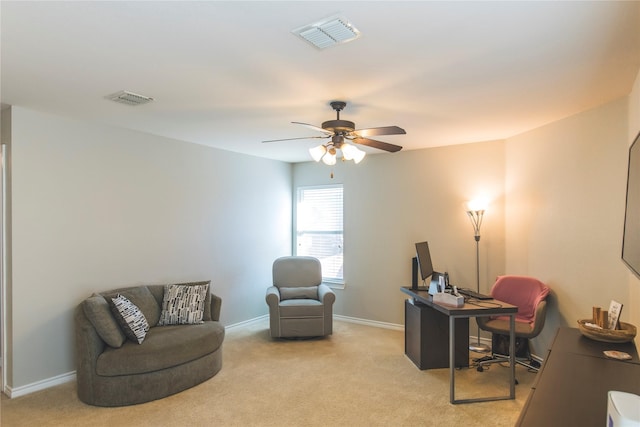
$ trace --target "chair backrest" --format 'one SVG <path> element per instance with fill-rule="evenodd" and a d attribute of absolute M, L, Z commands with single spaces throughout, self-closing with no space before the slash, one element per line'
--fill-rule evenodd
<path fill-rule="evenodd" d="M 322 283 L 321 263 L 317 258 L 304 256 L 289 256 L 276 259 L 273 264 L 273 285 L 277 287 L 306 287 L 317 286 Z"/>
<path fill-rule="evenodd" d="M 534 322 L 537 307 L 540 302 L 545 300 L 550 291 L 548 287 L 537 279 L 525 276 L 506 275 L 498 277 L 491 290 L 491 294 L 495 299 L 509 303 L 518 307 L 518 314 L 515 318 L 529 322 Z"/>

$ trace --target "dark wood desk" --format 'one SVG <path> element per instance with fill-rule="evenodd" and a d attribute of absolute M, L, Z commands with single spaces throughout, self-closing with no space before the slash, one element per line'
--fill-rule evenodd
<path fill-rule="evenodd" d="M 606 425 L 608 391 L 614 390 L 640 394 L 640 360 L 634 343 L 617 344 L 603 343 L 583 337 L 577 328 L 559 328 L 553 343 L 532 387 L 531 392 L 517 422 L 517 426 L 578 426 L 585 427 Z M 617 350 L 629 353 L 633 358 L 627 362 L 606 358 L 603 354 L 603 350 Z"/>
<path fill-rule="evenodd" d="M 448 316 L 426 305 L 412 299 L 405 299 L 405 354 L 420 370 L 444 368 L 449 368 L 449 320 Z M 469 367 L 469 319 L 457 319 L 455 327 L 455 368 Z"/>
<path fill-rule="evenodd" d="M 510 399 L 515 399 L 515 317 L 518 307 L 496 300 L 479 301 L 475 303 L 465 302 L 465 306 L 457 308 L 433 302 L 427 291 L 414 290 L 409 287 L 401 287 L 401 291 L 411 297 L 414 304 L 418 303 L 430 309 L 445 315 L 449 318 L 449 350 L 450 392 L 450 403 L 466 403 Z M 467 319 L 467 337 L 465 345 L 468 349 L 468 319 L 471 317 L 494 316 L 497 315 L 506 315 L 510 317 L 510 366 L 509 395 L 505 396 L 467 399 L 455 399 L 456 335 L 456 323 L 461 319 Z"/>

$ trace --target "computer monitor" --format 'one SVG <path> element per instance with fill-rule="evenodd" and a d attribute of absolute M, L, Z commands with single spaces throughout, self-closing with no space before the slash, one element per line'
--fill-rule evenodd
<path fill-rule="evenodd" d="M 415 244 L 417 257 L 422 280 L 424 281 L 434 273 L 429 249 L 428 242 L 420 242 Z"/>

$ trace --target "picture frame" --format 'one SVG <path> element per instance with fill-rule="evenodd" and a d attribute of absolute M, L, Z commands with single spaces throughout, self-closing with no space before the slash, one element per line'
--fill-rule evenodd
<path fill-rule="evenodd" d="M 606 329 L 610 329 L 613 330 L 617 329 L 620 315 L 623 306 L 624 305 L 614 300 L 611 300 L 608 312 L 607 327 Z"/>
<path fill-rule="evenodd" d="M 624 262 L 636 276 L 640 277 L 640 134 L 639 132 L 629 149 L 629 153 L 626 200 L 625 216 L 622 251 L 622 258 Z"/>

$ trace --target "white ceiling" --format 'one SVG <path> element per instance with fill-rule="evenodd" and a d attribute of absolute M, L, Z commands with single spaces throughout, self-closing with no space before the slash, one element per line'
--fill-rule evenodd
<path fill-rule="evenodd" d="M 1 103 L 99 122 L 228 150 L 292 162 L 309 160 L 307 149 L 319 143 L 317 139 L 262 144 L 261 140 L 319 135 L 313 130 L 289 122 L 298 121 L 317 125 L 336 116 L 327 103 L 333 99 L 349 102 L 340 118 L 356 122 L 356 128 L 398 125 L 408 134 L 375 138 L 403 146 L 405 150 L 506 138 L 628 94 L 640 66 L 640 2 L 484 2 L 316 1 L 256 2 L 230 1 L 172 2 L 4 2 L 0 2 L 1 30 Z M 363 35 L 357 40 L 320 51 L 290 32 L 295 29 L 336 14 L 344 15 Z M 104 100 L 105 96 L 123 89 L 155 98 L 151 104 L 133 107 Z"/>

